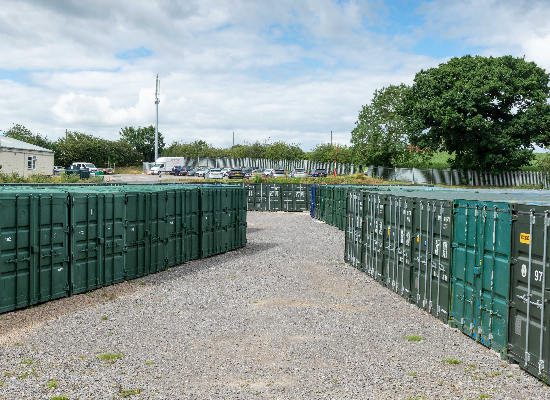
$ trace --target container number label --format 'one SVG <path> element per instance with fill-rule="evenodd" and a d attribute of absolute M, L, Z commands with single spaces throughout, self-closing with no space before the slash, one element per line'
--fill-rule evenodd
<path fill-rule="evenodd" d="M 530 234 L 522 233 L 520 233 L 520 243 L 529 244 L 530 242 Z"/>
<path fill-rule="evenodd" d="M 527 273 L 527 268 L 526 264 L 523 264 L 521 268 L 521 271 L 522 277 L 526 277 Z"/>
<path fill-rule="evenodd" d="M 541 271 L 535 270 L 535 281 L 542 281 L 543 273 L 543 271 Z"/>

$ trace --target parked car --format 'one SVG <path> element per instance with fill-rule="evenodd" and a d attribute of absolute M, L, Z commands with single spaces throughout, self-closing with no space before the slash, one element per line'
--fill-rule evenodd
<path fill-rule="evenodd" d="M 312 171 L 310 175 L 312 177 L 327 177 L 327 173 L 325 169 L 316 169 Z"/>
<path fill-rule="evenodd" d="M 251 167 L 244 167 L 242 168 L 241 168 L 245 176 L 245 178 L 250 178 L 253 170 Z"/>
<path fill-rule="evenodd" d="M 189 171 L 193 170 L 195 168 L 192 166 L 185 166 L 181 168 L 180 175 L 187 176 L 189 175 Z"/>
<path fill-rule="evenodd" d="M 286 174 L 284 170 L 282 169 L 274 169 L 271 175 L 272 177 L 277 178 L 282 178 L 286 177 Z"/>
<path fill-rule="evenodd" d="M 54 174 L 59 174 L 65 170 L 65 168 L 61 166 L 54 166 L 53 170 Z"/>
<path fill-rule="evenodd" d="M 206 174 L 204 176 L 205 179 L 223 179 L 222 170 L 218 168 L 210 168 Z"/>
<path fill-rule="evenodd" d="M 272 177 L 272 174 L 274 170 L 272 169 L 266 169 L 262 172 L 262 176 L 266 178 Z"/>
<path fill-rule="evenodd" d="M 290 176 L 293 177 L 307 177 L 307 171 L 303 168 L 294 168 L 291 173 Z"/>
<path fill-rule="evenodd" d="M 257 169 L 253 170 L 250 174 L 250 177 L 251 179 L 255 177 L 257 175 L 263 176 L 262 175 L 264 171 L 264 169 Z"/>
<path fill-rule="evenodd" d="M 187 176 L 194 176 L 195 174 L 198 170 L 198 169 L 199 168 L 193 167 L 187 171 Z"/>
<path fill-rule="evenodd" d="M 204 177 L 207 172 L 208 172 L 208 168 L 204 167 L 199 167 L 195 172 L 195 176 Z"/>
<path fill-rule="evenodd" d="M 243 179 L 245 178 L 245 174 L 242 169 L 238 169 L 236 168 L 230 170 L 227 175 L 228 179 L 238 178 Z"/>
<path fill-rule="evenodd" d="M 69 167 L 72 169 L 89 169 L 90 172 L 97 172 L 98 170 L 95 165 L 91 163 L 79 162 L 73 162 L 73 164 Z"/>
<path fill-rule="evenodd" d="M 222 167 L 221 172 L 224 178 L 225 177 L 227 176 L 227 174 L 231 168 L 223 168 Z"/>

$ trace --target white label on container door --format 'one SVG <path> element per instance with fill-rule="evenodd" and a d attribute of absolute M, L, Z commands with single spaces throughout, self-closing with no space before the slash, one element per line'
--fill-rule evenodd
<path fill-rule="evenodd" d="M 12 238 L 11 237 L 7 237 L 6 240 L 6 241 L 11 242 L 12 240 Z"/>

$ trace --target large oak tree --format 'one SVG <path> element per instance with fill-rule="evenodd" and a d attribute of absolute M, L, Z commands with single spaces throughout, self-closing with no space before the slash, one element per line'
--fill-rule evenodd
<path fill-rule="evenodd" d="M 548 103 L 549 91 L 549 75 L 534 63 L 510 56 L 495 57 L 469 56 L 454 58 L 448 62 L 416 74 L 412 88 L 405 93 L 402 112 L 407 124 L 407 130 L 412 143 L 421 148 L 447 151 L 456 155 L 455 160 L 449 160 L 452 167 L 459 169 L 497 172 L 516 169 L 529 163 L 533 156 L 533 143 L 547 145 L 549 141 L 549 126 L 550 107 Z"/>

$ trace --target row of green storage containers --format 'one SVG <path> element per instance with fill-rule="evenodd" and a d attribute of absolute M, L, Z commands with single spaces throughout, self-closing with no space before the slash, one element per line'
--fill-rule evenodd
<path fill-rule="evenodd" d="M 346 190 L 345 211 L 345 260 L 421 308 L 494 350 L 549 384 L 548 371 L 550 363 L 550 308 L 546 307 L 550 294 L 546 281 L 549 253 L 550 193 L 537 191 L 475 190 L 437 190 L 433 188 L 388 188 L 343 187 L 332 190 Z"/>
<path fill-rule="evenodd" d="M 0 313 L 84 292 L 160 271 L 187 261 L 219 254 L 246 245 L 246 192 L 242 187 L 173 185 L 167 186 L 130 186 L 98 187 L 61 186 L 51 187 L 0 187 Z"/>
<path fill-rule="evenodd" d="M 219 184 L 213 186 L 240 186 L 246 189 L 247 201 L 246 205 L 249 211 L 267 211 L 274 212 L 278 211 L 297 212 L 309 211 L 310 205 L 311 184 L 264 183 L 231 182 L 229 185 Z M 90 187 L 94 186 L 101 187 L 122 187 L 145 186 L 149 187 L 192 186 L 197 185 L 193 182 L 180 183 L 170 182 L 144 184 L 138 184 L 127 182 L 106 182 L 104 183 L 78 184 L 69 185 L 55 184 L 44 185 L 36 184 L 33 187 Z M 24 184 L 0 184 L 0 187 L 23 187 Z"/>

